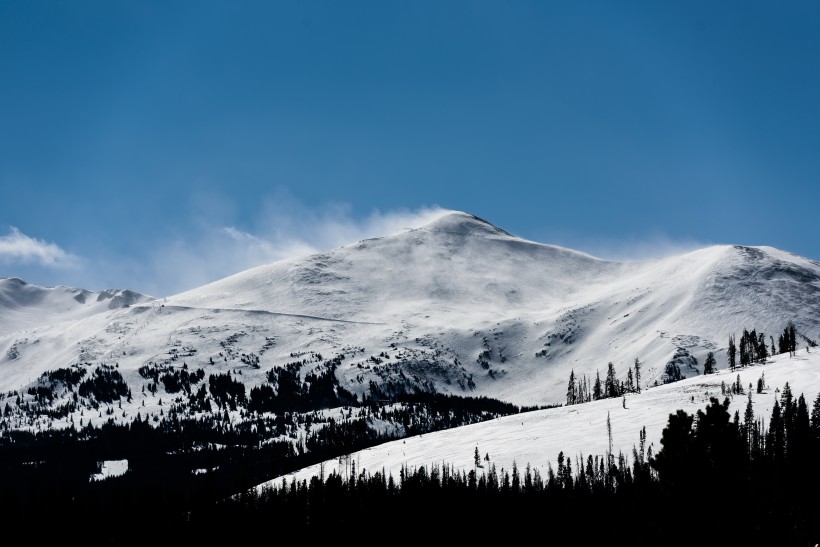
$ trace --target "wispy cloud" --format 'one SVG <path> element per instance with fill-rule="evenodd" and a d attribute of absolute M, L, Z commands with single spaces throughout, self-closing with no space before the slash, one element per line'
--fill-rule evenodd
<path fill-rule="evenodd" d="M 17 227 L 11 226 L 8 234 L 0 237 L 0 260 L 7 263 L 34 264 L 50 268 L 75 268 L 79 262 L 78 257 L 64 250 L 56 244 L 32 237 L 22 233 Z"/>

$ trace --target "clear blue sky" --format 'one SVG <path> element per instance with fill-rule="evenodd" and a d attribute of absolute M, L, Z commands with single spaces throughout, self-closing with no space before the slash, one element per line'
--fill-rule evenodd
<path fill-rule="evenodd" d="M 770 245 L 820 260 L 820 2 L 412 1 L 48 1 L 0 0 L 0 276 L 16 276 L 37 284 L 134 289 L 161 297 L 269 260 L 348 242 L 414 219 L 434 207 L 471 212 L 527 239 L 573 247 L 602 256 L 640 258 L 711 243 Z"/>

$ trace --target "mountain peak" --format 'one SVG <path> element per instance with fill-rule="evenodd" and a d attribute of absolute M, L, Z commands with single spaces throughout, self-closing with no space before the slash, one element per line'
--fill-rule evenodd
<path fill-rule="evenodd" d="M 418 228 L 422 230 L 437 233 L 448 233 L 460 235 L 480 235 L 484 236 L 489 235 L 513 237 L 510 233 L 475 215 L 460 211 L 447 211 L 433 221 Z"/>

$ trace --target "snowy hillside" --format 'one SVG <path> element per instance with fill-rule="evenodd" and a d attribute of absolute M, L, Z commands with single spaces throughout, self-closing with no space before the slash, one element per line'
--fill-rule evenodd
<path fill-rule="evenodd" d="M 444 465 L 465 473 L 474 469 L 474 454 L 477 447 L 484 466 L 494 464 L 499 471 L 510 471 L 514 463 L 522 470 L 528 464 L 546 478 L 549 465 L 555 469 L 557 456 L 561 450 L 577 470 L 577 462 L 591 456 L 604 456 L 608 450 L 607 416 L 611 424 L 614 456 L 621 453 L 632 461 L 633 449 L 638 447 L 641 428 L 646 427 L 646 446 L 656 454 L 661 447 L 661 435 L 670 415 L 680 409 L 692 415 L 708 406 L 711 396 L 722 402 L 726 396 L 730 399 L 730 414 L 738 412 L 742 423 L 750 391 L 755 418 L 768 422 L 775 401 L 787 382 L 795 398 L 802 394 L 810 408 L 820 392 L 820 348 L 807 352 L 804 348 L 791 357 L 787 354 L 778 356 L 766 364 L 757 364 L 734 371 L 724 370 L 716 374 L 692 378 L 627 395 L 626 399 L 608 399 L 582 404 L 505 416 L 489 421 L 394 441 L 353 453 L 349 457 L 330 460 L 272 480 L 257 487 L 303 481 L 322 474 L 336 473 L 346 477 L 354 463 L 357 470 L 370 473 L 383 472 L 398 479 L 403 465 L 410 469 Z M 739 378 L 745 394 L 732 394 L 729 389 Z M 757 393 L 757 383 L 762 378 L 765 385 L 761 393 Z M 728 394 L 722 394 L 722 383 Z"/>
<path fill-rule="evenodd" d="M 643 364 L 642 387 L 663 383 L 665 366 L 677 353 L 685 377 L 699 376 L 707 351 L 715 354 L 718 368 L 727 367 L 725 350 L 730 335 L 753 329 L 775 342 L 790 319 L 802 334 L 815 339 L 820 329 L 820 263 L 767 247 L 714 246 L 678 256 L 637 262 L 609 262 L 573 250 L 520 239 L 470 214 L 449 211 L 429 224 L 392 236 L 361 241 L 310 256 L 267 264 L 162 300 L 127 291 L 92 293 L 76 289 L 35 287 L 14 279 L 0 280 L 0 392 L 24 390 L 44 381 L 48 371 L 81 367 L 91 374 L 102 366 L 115 367 L 121 383 L 137 395 L 121 404 L 116 422 L 127 422 L 137 413 L 156 414 L 173 393 L 159 380 L 160 375 L 202 370 L 204 375 L 224 374 L 250 388 L 270 383 L 269 371 L 294 363 L 303 379 L 313 371 L 331 371 L 336 383 L 359 399 L 382 398 L 391 393 L 422 391 L 489 397 L 528 406 L 563 403 L 570 372 L 591 379 L 611 361 L 622 380 L 637 357 Z M 50 422 L 52 427 L 64 427 L 81 416 L 79 408 Z M 95 415 L 84 418 L 92 423 L 113 419 Z"/>

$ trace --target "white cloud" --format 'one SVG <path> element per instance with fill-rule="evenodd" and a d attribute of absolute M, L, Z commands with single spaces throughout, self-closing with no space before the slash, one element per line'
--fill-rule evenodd
<path fill-rule="evenodd" d="M 21 232 L 18 228 L 11 226 L 9 234 L 0 237 L 0 258 L 5 262 L 13 262 L 25 264 L 35 264 L 51 268 L 72 268 L 78 266 L 79 258 L 65 251 L 56 244 L 31 237 Z"/>

